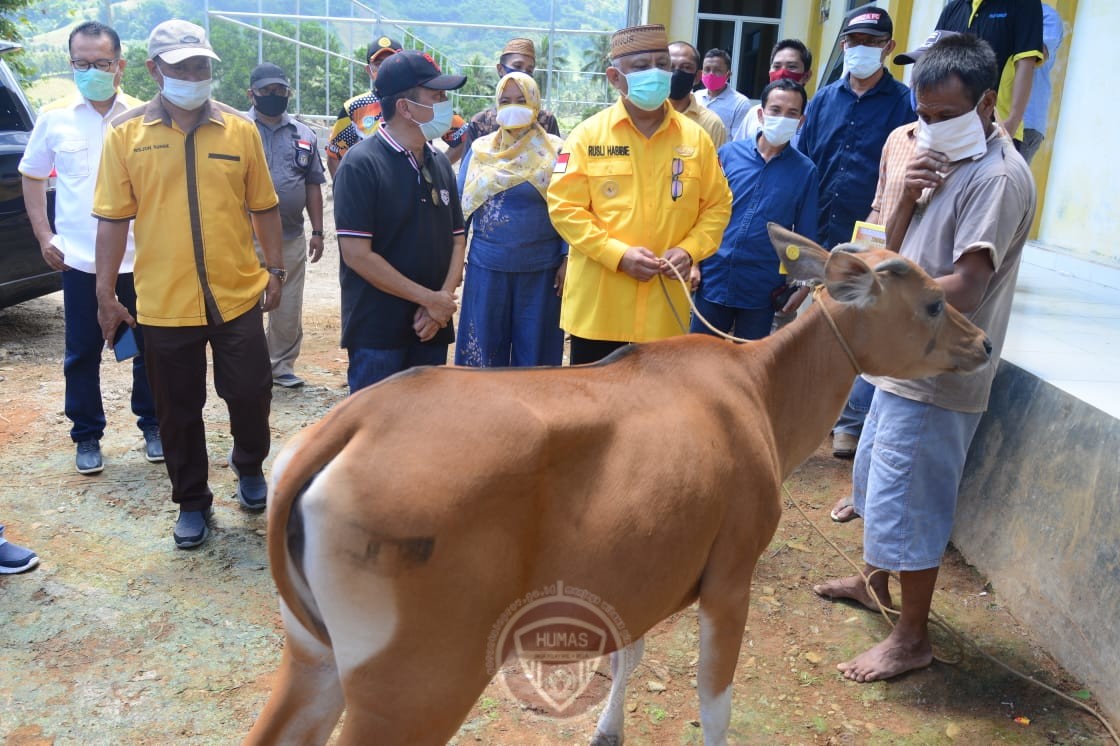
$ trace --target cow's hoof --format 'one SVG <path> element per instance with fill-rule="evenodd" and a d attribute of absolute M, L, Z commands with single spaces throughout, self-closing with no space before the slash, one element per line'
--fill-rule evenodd
<path fill-rule="evenodd" d="M 623 746 L 624 739 L 622 735 L 607 735 L 597 730 L 596 731 L 590 743 L 590 746 Z"/>

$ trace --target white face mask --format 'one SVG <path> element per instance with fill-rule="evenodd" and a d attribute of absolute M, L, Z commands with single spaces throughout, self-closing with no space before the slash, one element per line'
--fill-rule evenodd
<path fill-rule="evenodd" d="M 534 120 L 533 110 L 529 106 L 518 104 L 508 104 L 498 107 L 496 114 L 496 121 L 501 127 L 511 129 L 522 128 L 530 125 Z"/>
<path fill-rule="evenodd" d="M 763 123 L 761 129 L 763 135 L 770 144 L 777 146 L 788 143 L 799 127 L 800 119 L 781 116 L 763 115 Z"/>
<path fill-rule="evenodd" d="M 882 48 L 867 46 L 845 47 L 844 54 L 844 62 L 849 73 L 854 77 L 861 80 L 871 77 L 882 68 Z"/>
<path fill-rule="evenodd" d="M 959 116 L 928 125 L 922 118 L 918 118 L 917 141 L 918 149 L 934 150 L 945 154 L 950 163 L 965 159 L 978 159 L 987 152 L 987 140 L 977 107 Z"/>
<path fill-rule="evenodd" d="M 212 83 L 210 78 L 200 81 L 189 81 L 172 78 L 164 74 L 162 94 L 170 103 L 184 110 L 191 111 L 198 109 L 210 98 Z"/>

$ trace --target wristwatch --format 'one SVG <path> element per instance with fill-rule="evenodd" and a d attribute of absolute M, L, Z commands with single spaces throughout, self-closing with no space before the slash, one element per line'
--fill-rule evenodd
<path fill-rule="evenodd" d="M 321 230 L 312 230 L 310 234 L 314 237 L 323 237 L 325 233 Z"/>
<path fill-rule="evenodd" d="M 270 266 L 266 268 L 269 273 L 277 277 L 282 284 L 286 279 L 287 272 L 285 268 L 279 267 L 272 267 Z"/>

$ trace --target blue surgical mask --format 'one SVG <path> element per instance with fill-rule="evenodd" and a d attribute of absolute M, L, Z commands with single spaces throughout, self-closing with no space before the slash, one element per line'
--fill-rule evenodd
<path fill-rule="evenodd" d="M 82 71 L 75 70 L 73 74 L 75 83 L 81 95 L 89 101 L 100 102 L 110 100 L 116 93 L 116 73 L 99 70 L 95 67 L 91 66 L 88 70 Z"/>
<path fill-rule="evenodd" d="M 668 71 L 657 68 L 651 68 L 644 70 L 630 73 L 625 75 L 628 90 L 626 97 L 637 107 L 646 111 L 654 111 L 661 107 L 668 97 L 671 88 L 672 74 Z"/>
<path fill-rule="evenodd" d="M 431 106 L 407 99 L 412 104 L 433 110 L 433 118 L 426 122 L 418 122 L 412 120 L 420 129 L 422 136 L 427 140 L 433 140 L 440 137 L 450 129 L 454 114 L 452 102 L 448 101 L 437 102 Z"/>

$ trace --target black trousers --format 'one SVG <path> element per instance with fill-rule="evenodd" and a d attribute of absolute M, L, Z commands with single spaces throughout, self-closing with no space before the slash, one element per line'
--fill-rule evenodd
<path fill-rule="evenodd" d="M 206 398 L 207 344 L 212 350 L 215 391 L 226 403 L 234 442 L 233 461 L 241 475 L 259 475 L 270 448 L 271 365 L 259 307 L 255 306 L 249 311 L 225 323 L 186 327 L 143 326 L 147 373 L 154 398 L 167 470 L 172 486 L 172 499 L 184 511 L 203 510 L 212 504 L 213 496 L 208 485 L 209 464 L 202 413 Z"/>
<path fill-rule="evenodd" d="M 626 342 L 603 340 L 594 340 L 570 335 L 570 365 L 577 365 L 597 362 L 606 357 L 616 350 L 630 343 Z"/>

